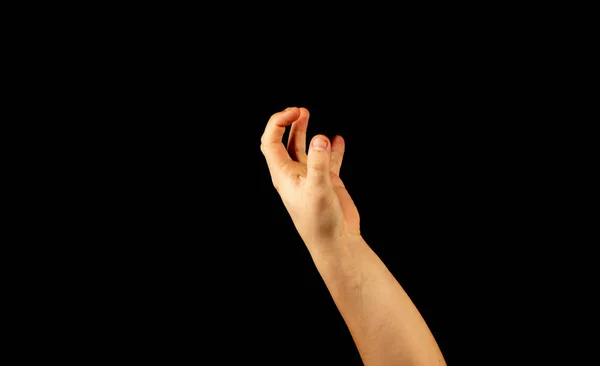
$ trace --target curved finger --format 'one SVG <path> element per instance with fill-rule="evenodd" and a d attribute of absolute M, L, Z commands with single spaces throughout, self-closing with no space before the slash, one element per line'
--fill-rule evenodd
<path fill-rule="evenodd" d="M 306 145 L 306 137 L 308 122 L 310 116 L 309 111 L 305 108 L 299 108 L 300 112 L 300 116 L 291 126 L 288 142 L 287 151 L 292 159 L 305 164 L 307 160 Z"/>
<path fill-rule="evenodd" d="M 296 120 L 297 120 L 300 114 L 299 108 L 291 107 L 283 111 L 273 114 L 268 121 L 263 134 L 261 137 L 261 150 L 266 160 L 272 175 L 288 161 L 291 159 L 282 141 L 283 136 L 285 132 L 285 128 Z"/>
<path fill-rule="evenodd" d="M 343 157 L 345 150 L 345 142 L 342 136 L 337 135 L 333 138 L 332 142 L 331 153 L 331 160 L 330 171 L 334 173 L 339 176 L 342 163 Z"/>

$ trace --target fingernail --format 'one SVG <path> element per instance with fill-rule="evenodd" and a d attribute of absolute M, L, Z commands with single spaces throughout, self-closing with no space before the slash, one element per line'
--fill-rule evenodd
<path fill-rule="evenodd" d="M 313 141 L 312 145 L 315 150 L 325 150 L 327 147 L 327 142 L 325 139 L 319 138 L 315 138 Z"/>

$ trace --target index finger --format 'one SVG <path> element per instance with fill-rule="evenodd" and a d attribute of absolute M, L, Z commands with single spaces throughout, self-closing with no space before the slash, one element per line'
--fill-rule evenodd
<path fill-rule="evenodd" d="M 299 118 L 300 114 L 300 110 L 296 107 L 291 107 L 280 112 L 273 114 L 270 118 L 261 139 L 261 150 L 266 159 L 272 174 L 275 171 L 272 169 L 278 169 L 289 160 L 291 160 L 287 150 L 282 141 L 285 132 L 285 128 Z"/>

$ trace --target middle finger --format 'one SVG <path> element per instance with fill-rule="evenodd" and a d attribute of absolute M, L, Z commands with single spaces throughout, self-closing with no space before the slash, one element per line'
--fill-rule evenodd
<path fill-rule="evenodd" d="M 306 140 L 307 128 L 309 117 L 309 111 L 305 108 L 300 108 L 300 117 L 291 125 L 288 141 L 287 149 L 290 156 L 293 160 L 303 163 L 307 163 L 306 146 Z"/>

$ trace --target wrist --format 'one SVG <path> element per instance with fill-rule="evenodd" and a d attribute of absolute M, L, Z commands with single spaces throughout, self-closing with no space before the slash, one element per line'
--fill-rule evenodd
<path fill-rule="evenodd" d="M 319 240 L 305 241 L 305 244 L 316 264 L 329 264 L 333 262 L 346 261 L 346 259 L 354 256 L 356 252 L 361 250 L 361 248 L 367 245 L 361 234 L 351 234 L 347 233 L 342 236 L 333 240 Z"/>

